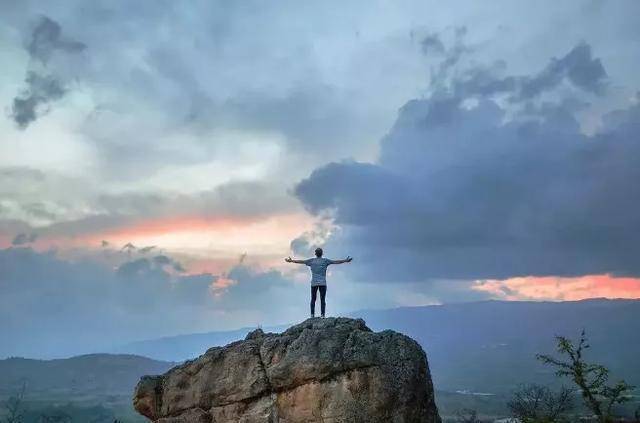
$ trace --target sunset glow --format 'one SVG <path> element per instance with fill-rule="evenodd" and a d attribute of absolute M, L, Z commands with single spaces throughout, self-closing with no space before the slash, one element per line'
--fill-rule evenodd
<path fill-rule="evenodd" d="M 215 252 L 235 255 L 240 253 L 257 254 L 271 254 L 287 250 L 291 239 L 300 233 L 311 228 L 313 221 L 310 216 L 303 214 L 289 214 L 249 219 L 222 217 L 224 218 L 174 218 L 145 221 L 135 225 L 89 236 L 84 239 L 88 244 L 97 244 L 102 240 L 106 240 L 115 245 L 123 245 L 130 242 L 137 246 L 154 245 L 164 249 L 176 252 Z"/>
<path fill-rule="evenodd" d="M 537 300 L 572 301 L 590 298 L 625 298 L 629 299 L 640 298 L 640 278 L 631 278 L 617 277 L 606 275 L 591 275 L 576 277 L 521 277 L 504 280 L 492 280 L 478 281 L 473 288 L 478 291 L 489 293 L 496 299 L 513 300 Z"/>

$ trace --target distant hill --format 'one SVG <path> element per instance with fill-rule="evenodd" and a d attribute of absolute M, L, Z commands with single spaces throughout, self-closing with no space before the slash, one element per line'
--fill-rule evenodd
<path fill-rule="evenodd" d="M 174 365 L 174 363 L 159 361 L 144 357 L 131 355 L 91 354 L 64 359 L 42 360 L 19 358 L 12 358 L 0 360 L 0 396 L 5 396 L 14 393 L 25 381 L 28 394 L 32 396 L 42 393 L 48 396 L 56 396 L 73 398 L 77 395 L 84 396 L 129 395 L 142 375 L 162 373 Z"/>
<path fill-rule="evenodd" d="M 622 300 L 593 299 L 573 302 L 535 302 L 489 301 L 417 307 L 406 307 L 388 310 L 363 310 L 350 315 L 363 318 L 373 330 L 393 329 L 417 339 L 427 352 L 435 385 L 438 390 L 505 394 L 524 382 L 552 383 L 556 381 L 551 370 L 536 361 L 535 353 L 553 353 L 555 334 L 576 338 L 582 328 L 586 328 L 592 347 L 588 357 L 609 366 L 615 375 L 624 375 L 628 382 L 640 385 L 640 315 L 640 300 Z M 196 357 L 212 346 L 225 344 L 244 337 L 251 329 L 247 328 L 234 331 L 184 335 L 140 342 L 125 346 L 119 351 L 139 354 L 158 359 L 178 361 Z M 280 331 L 283 327 L 263 328 L 267 331 Z"/>
<path fill-rule="evenodd" d="M 172 361 L 182 361 L 194 358 L 202 354 L 208 349 L 213 346 L 222 346 L 245 337 L 247 333 L 257 328 L 253 327 L 227 331 L 221 331 L 164 337 L 156 339 L 140 341 L 127 344 L 113 351 L 115 353 L 128 353 L 152 358 L 157 360 Z M 262 329 L 267 332 L 281 332 L 289 326 L 283 325 L 281 326 L 266 327 Z"/>
<path fill-rule="evenodd" d="M 372 329 L 378 330 L 389 328 L 405 333 L 418 341 L 427 352 L 435 386 L 440 390 L 506 394 L 523 382 L 558 383 L 551 368 L 541 365 L 535 358 L 536 353 L 555 353 L 555 336 L 560 335 L 575 339 L 584 327 L 591 345 L 586 358 L 606 365 L 613 371 L 612 377 L 623 377 L 630 383 L 640 387 L 640 300 L 621 300 L 593 299 L 572 302 L 521 302 L 491 301 L 358 312 Z"/>

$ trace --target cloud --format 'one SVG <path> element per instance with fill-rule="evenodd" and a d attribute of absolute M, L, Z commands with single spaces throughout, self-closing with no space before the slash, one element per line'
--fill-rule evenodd
<path fill-rule="evenodd" d="M 164 268 L 168 267 L 174 271 L 181 273 L 186 272 L 182 264 L 168 256 L 164 255 L 157 255 L 152 258 L 153 263 L 157 266 Z"/>
<path fill-rule="evenodd" d="M 33 30 L 31 35 L 31 39 L 26 48 L 31 58 L 32 62 L 25 78 L 26 88 L 13 100 L 12 111 L 12 116 L 18 126 L 23 129 L 27 127 L 41 115 L 48 111 L 48 104 L 62 98 L 67 92 L 64 80 L 48 66 L 50 60 L 53 54 L 57 52 L 72 54 L 81 52 L 87 47 L 82 43 L 74 40 L 66 39 L 62 36 L 62 29 L 58 23 L 47 17 L 43 16 Z"/>
<path fill-rule="evenodd" d="M 208 190 L 186 193 L 147 190 L 131 193 L 102 193 L 100 189 L 78 179 L 65 177 L 25 168 L 0 168 L 0 193 L 3 197 L 0 204 L 6 203 L 6 210 L 0 209 L 0 221 L 9 221 L 7 231 L 24 232 L 26 228 L 37 229 L 42 238 L 53 237 L 73 237 L 125 230 L 155 222 L 158 226 L 164 221 L 165 226 L 177 225 L 180 220 L 205 222 L 218 220 L 237 221 L 255 221 L 279 214 L 285 214 L 299 208 L 295 200 L 282 188 L 258 181 L 231 181 Z M 67 195 L 71 190 L 75 196 Z"/>
<path fill-rule="evenodd" d="M 588 275 L 573 278 L 551 277 L 524 277 L 501 280 L 484 280 L 476 282 L 472 287 L 473 290 L 490 294 L 492 297 L 504 300 L 536 300 L 573 301 L 591 298 L 627 298 L 636 299 L 640 297 L 640 278 L 613 277 L 609 275 Z"/>
<path fill-rule="evenodd" d="M 299 304 L 299 301 L 292 301 L 295 297 L 299 298 L 305 296 L 300 294 L 303 290 L 306 295 L 306 285 L 297 284 L 277 270 L 258 270 L 243 264 L 238 264 L 230 269 L 226 275 L 226 279 L 230 282 L 216 290 L 219 301 L 223 302 L 228 309 L 249 313 L 253 313 L 264 309 L 264 302 L 268 299 L 272 301 L 277 299 L 278 304 L 284 308 L 289 307 L 294 304 Z"/>
<path fill-rule="evenodd" d="M 275 324 L 298 321 L 309 314 L 309 271 L 307 267 L 293 264 L 288 267 L 289 271 L 285 272 L 273 269 L 261 269 L 242 264 L 235 265 L 223 276 L 217 279 L 213 286 L 215 302 L 225 305 L 225 317 L 240 322 L 245 325 L 254 323 Z M 486 292 L 471 289 L 474 284 L 468 281 L 435 281 L 428 289 L 422 284 L 408 284 L 384 285 L 373 283 L 354 283 L 350 277 L 351 272 L 350 265 L 334 265 L 329 268 L 328 279 L 328 313 L 332 316 L 346 315 L 360 309 L 383 308 L 402 306 L 412 306 L 438 303 L 443 299 L 452 302 L 477 299 L 486 299 L 491 296 Z"/>
<path fill-rule="evenodd" d="M 464 44 L 463 32 L 456 36 L 455 43 L 451 48 L 441 50 L 444 56 L 438 69 L 432 73 L 432 86 L 437 91 L 446 91 L 457 99 L 478 96 L 506 95 L 512 103 L 535 100 L 544 94 L 552 92 L 564 83 L 568 84 L 578 91 L 598 95 L 604 95 L 607 85 L 607 73 L 600 59 L 593 57 L 591 46 L 583 41 L 574 46 L 570 51 L 560 58 L 554 58 L 540 71 L 531 75 L 513 75 L 501 76 L 507 66 L 504 61 L 498 60 L 489 67 L 477 64 L 461 70 L 456 67 L 465 56 L 469 56 L 475 49 Z"/>
<path fill-rule="evenodd" d="M 607 85 L 607 73 L 600 59 L 593 57 L 591 46 L 584 41 L 578 42 L 570 51 L 560 58 L 555 57 L 539 72 L 528 75 L 503 75 L 507 64 L 502 60 L 497 60 L 489 66 L 482 65 L 474 60 L 473 54 L 477 52 L 477 47 L 466 43 L 467 27 L 459 27 L 451 31 L 446 31 L 442 34 L 433 33 L 426 35 L 421 44 L 423 53 L 428 57 L 433 56 L 440 59 L 439 64 L 431 69 L 430 90 L 433 96 L 447 96 L 453 104 L 460 99 L 477 96 L 481 97 L 503 95 L 513 103 L 535 100 L 544 94 L 552 92 L 565 82 L 579 91 L 597 95 L 604 95 Z M 446 46 L 441 35 L 452 37 L 451 46 Z"/>
<path fill-rule="evenodd" d="M 35 357 L 63 356 L 96 351 L 106 351 L 128 341 L 212 327 L 215 316 L 225 309 L 224 303 L 214 304 L 210 287 L 217 277 L 210 274 L 185 275 L 174 269 L 178 264 L 173 258 L 160 255 L 151 259 L 141 258 L 120 261 L 115 267 L 90 257 L 77 258 L 72 261 L 60 257 L 54 252 L 37 252 L 29 248 L 9 248 L 0 251 L 0 319 L 3 323 L 1 338 L 12 341 L 0 344 L 0 356 L 19 355 Z"/>
<path fill-rule="evenodd" d="M 429 34 L 422 39 L 421 45 L 422 51 L 425 55 L 436 54 L 445 54 L 445 47 L 438 34 Z"/>
<path fill-rule="evenodd" d="M 564 80 L 570 81 L 575 86 L 585 91 L 597 94 L 602 94 L 605 88 L 605 82 L 607 74 L 600 60 L 592 57 L 591 46 L 585 42 L 581 42 L 560 59 L 553 59 L 549 65 L 538 74 L 529 78 L 522 78 L 519 96 L 522 98 L 527 98 L 534 97 L 545 91 L 551 90 L 560 84 Z"/>
<path fill-rule="evenodd" d="M 496 96 L 498 90 L 514 99 L 527 97 L 526 102 L 558 86 L 560 79 L 567 79 L 573 86 L 587 93 L 599 93 L 606 73 L 599 60 L 591 58 L 590 47 L 581 43 L 560 59 L 555 59 L 540 72 L 530 76 L 513 77 L 513 82 L 491 90 L 476 81 L 459 88 L 465 80 L 451 75 L 446 87 L 438 88 L 430 97 L 408 101 L 401 109 L 395 124 L 382 141 L 378 163 L 339 162 L 320 167 L 296 186 L 295 193 L 309 211 L 316 214 L 330 211 L 342 232 L 329 240 L 330 247 L 346 249 L 357 258 L 353 267 L 359 280 L 399 282 L 435 279 L 499 279 L 530 275 L 569 276 L 606 273 L 640 275 L 636 235 L 640 229 L 638 214 L 640 189 L 634 181 L 640 179 L 640 171 L 630 158 L 640 156 L 640 106 L 633 105 L 605 116 L 603 128 L 593 136 L 585 135 L 559 89 L 552 92 L 560 100 L 537 99 L 540 108 L 500 101 Z M 467 103 L 472 96 L 476 103 Z"/>
<path fill-rule="evenodd" d="M 397 105 L 422 76 L 415 44 L 374 18 L 362 13 L 363 4 L 341 5 L 342 15 L 337 18 L 332 11 L 336 5 L 320 4 L 310 7 L 292 3 L 285 8 L 270 4 L 245 6 L 198 1 L 191 9 L 169 4 L 160 9 L 146 4 L 133 8 L 126 2 L 118 0 L 106 7 L 98 3 L 86 4 L 73 0 L 67 3 L 38 5 L 26 2 L 19 8 L 6 7 L 2 16 L 10 34 L 25 34 L 24 51 L 30 54 L 27 70 L 58 82 L 62 96 L 56 100 L 33 92 L 28 85 L 16 99 L 14 118 L 24 128 L 50 109 L 58 112 L 45 122 L 60 128 L 61 135 L 80 138 L 78 149 L 92 158 L 77 165 L 90 167 L 91 179 L 140 185 L 150 177 L 174 181 L 169 172 L 185 175 L 184 169 L 207 167 L 216 169 L 200 178 L 200 183 L 213 173 L 220 172 L 219 184 L 230 171 L 246 174 L 269 165 L 270 176 L 298 178 L 326 160 L 354 156 L 371 155 L 370 140 L 381 136 Z M 15 72 L 6 78 L 12 87 L 25 79 L 26 72 Z M 22 56 L 9 49 L 3 57 L 22 66 Z M 28 32 L 23 28 L 39 13 L 46 14 Z M 317 22 L 299 27 L 291 37 L 291 22 Z M 388 83 L 387 69 L 393 69 L 396 77 L 393 85 Z M 371 28 L 360 37 L 353 26 Z M 272 151 L 275 163 L 270 163 L 265 156 Z M 8 40 L 11 48 L 18 42 L 13 37 Z M 384 6 L 395 11 L 395 5 Z"/>
<path fill-rule="evenodd" d="M 131 341 L 185 333 L 201 332 L 259 325 L 272 325 L 298 321 L 308 314 L 309 298 L 308 269 L 304 266 L 290 267 L 292 274 L 248 264 L 243 257 L 220 275 L 202 274 L 184 274 L 175 270 L 176 260 L 169 256 L 127 258 L 120 252 L 119 261 L 105 262 L 89 256 L 66 259 L 53 251 L 37 252 L 30 248 L 10 248 L 0 250 L 0 320 L 2 324 L 1 337 L 11 341 L 0 343 L 0 357 L 17 356 L 40 358 L 63 357 L 83 353 L 111 351 Z M 444 289 L 448 295 L 456 294 L 452 302 L 463 297 L 487 298 L 488 294 L 480 290 L 470 290 L 467 283 L 457 283 L 451 289 L 451 281 L 436 281 L 429 291 L 422 286 L 402 285 L 381 287 L 374 284 L 353 284 L 340 273 L 338 266 L 330 271 L 329 314 L 340 315 L 364 307 L 387 307 L 391 305 L 421 305 L 437 302 L 439 289 Z M 301 281 L 297 271 L 305 275 Z"/>
<path fill-rule="evenodd" d="M 131 341 L 177 334 L 229 329 L 250 325 L 275 324 L 297 320 L 308 313 L 308 284 L 297 281 L 277 270 L 246 263 L 242 258 L 219 276 L 208 273 L 187 274 L 175 258 L 164 254 L 151 257 L 134 256 L 128 259 L 126 254 L 106 249 L 115 256 L 106 261 L 97 256 L 88 255 L 67 259 L 54 251 L 40 252 L 27 247 L 0 249 L 0 320 L 2 324 L 1 337 L 12 341 L 0 343 L 0 358 L 13 355 L 51 358 L 98 351 L 108 351 Z"/>
<path fill-rule="evenodd" d="M 17 246 L 18 246 L 35 242 L 37 238 L 37 234 L 33 234 L 35 233 L 30 234 L 20 233 L 14 237 L 12 241 L 12 245 Z"/>
<path fill-rule="evenodd" d="M 25 81 L 27 86 L 20 95 L 14 99 L 12 109 L 12 116 L 15 121 L 21 128 L 25 128 L 36 119 L 38 115 L 46 113 L 46 109 L 43 109 L 48 103 L 59 99 L 63 97 L 66 91 L 61 82 L 53 76 L 47 75 L 40 75 L 32 71 L 28 71 Z"/>
<path fill-rule="evenodd" d="M 321 247 L 336 229 L 331 223 L 329 219 L 321 219 L 316 221 L 312 230 L 303 233 L 291 241 L 290 248 L 294 255 L 298 256 L 309 257 L 313 256 L 315 248 Z"/>
<path fill-rule="evenodd" d="M 30 42 L 27 46 L 27 50 L 32 58 L 38 60 L 43 63 L 47 63 L 52 55 L 55 51 L 63 51 L 69 53 L 75 53 L 83 51 L 86 47 L 86 45 L 75 40 L 67 39 L 62 36 L 62 29 L 59 23 L 43 15 L 33 30 Z"/>

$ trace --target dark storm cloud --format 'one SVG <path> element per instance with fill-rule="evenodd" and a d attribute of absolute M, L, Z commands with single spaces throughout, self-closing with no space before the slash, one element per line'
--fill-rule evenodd
<path fill-rule="evenodd" d="M 600 60 L 593 57 L 591 47 L 582 41 L 561 58 L 553 58 L 547 66 L 539 72 L 530 76 L 509 76 L 501 77 L 500 74 L 506 66 L 504 62 L 499 61 L 490 67 L 476 66 L 466 70 L 452 78 L 451 88 L 458 97 L 473 96 L 488 96 L 496 94 L 507 94 L 512 102 L 517 102 L 534 99 L 542 94 L 553 91 L 564 82 L 568 82 L 578 89 L 591 94 L 603 94 L 606 88 L 607 74 Z M 455 64 L 460 59 L 456 53 L 450 53 L 450 58 L 445 60 L 452 60 L 451 55 L 455 58 Z M 442 78 L 446 78 L 449 74 L 443 73 Z"/>
<path fill-rule="evenodd" d="M 26 48 L 32 58 L 36 59 L 43 63 L 47 63 L 51 57 L 52 53 L 58 50 L 70 53 L 75 53 L 83 50 L 87 47 L 82 43 L 74 40 L 66 39 L 62 36 L 62 28 L 57 22 L 45 16 L 43 16 L 33 30 L 31 39 Z"/>
<path fill-rule="evenodd" d="M 48 103 L 59 99 L 63 97 L 66 91 L 62 84 L 57 78 L 50 75 L 39 75 L 37 72 L 29 71 L 25 79 L 26 87 L 13 101 L 12 110 L 12 116 L 19 127 L 25 128 L 37 118 L 38 114 L 47 113 L 45 108 Z"/>
<path fill-rule="evenodd" d="M 464 90 L 457 89 L 455 80 L 451 90 L 435 92 L 430 98 L 409 101 L 400 111 L 396 123 L 382 142 L 378 164 L 350 162 L 333 163 L 316 170 L 296 187 L 296 194 L 313 214 L 332 209 L 337 224 L 343 226 L 342 234 L 333 238 L 329 244 L 359 252 L 361 267 L 354 261 L 359 276 L 365 280 L 416 281 L 437 278 L 461 279 L 504 278 L 525 275 L 577 275 L 603 273 L 640 275 L 639 249 L 636 235 L 639 231 L 640 169 L 631 158 L 640 156 L 640 105 L 635 105 L 605 117 L 602 130 L 592 137 L 584 135 L 567 102 L 545 102 L 507 119 L 507 109 L 492 97 L 497 91 L 475 82 Z M 514 83 L 498 88 L 513 98 L 536 96 L 557 86 L 562 78 L 588 93 L 599 93 L 606 74 L 599 60 L 592 58 L 589 46 L 581 44 L 533 76 L 513 77 Z M 466 94 L 478 100 L 474 107 L 465 106 Z"/>
<path fill-rule="evenodd" d="M 25 79 L 25 87 L 19 95 L 14 98 L 12 108 L 12 116 L 18 126 L 23 129 L 36 120 L 38 116 L 47 112 L 48 104 L 62 98 L 66 93 L 65 78 L 60 76 L 52 69 L 47 66 L 53 54 L 57 52 L 72 54 L 83 51 L 86 47 L 83 43 L 73 40 L 67 39 L 62 36 L 62 30 L 59 24 L 44 15 L 33 29 L 29 43 L 25 47 L 31 58 L 30 70 L 28 70 Z"/>
<path fill-rule="evenodd" d="M 500 59 L 488 67 L 475 63 L 466 69 L 458 65 L 475 52 L 475 48 L 466 42 L 466 27 L 461 27 L 454 30 L 451 46 L 446 46 L 440 34 L 429 34 L 423 40 L 421 45 L 424 55 L 443 58 L 431 72 L 431 89 L 439 95 L 446 91 L 454 104 L 458 98 L 473 96 L 487 96 L 505 94 L 513 103 L 534 99 L 546 93 L 554 90 L 564 82 L 568 82 L 581 91 L 599 95 L 603 94 L 606 88 L 607 74 L 600 60 L 593 57 L 591 46 L 584 41 L 577 44 L 566 54 L 559 58 L 552 58 L 546 67 L 537 73 L 530 75 L 517 75 L 501 76 L 507 65 Z"/>
<path fill-rule="evenodd" d="M 464 56 L 472 52 L 474 49 L 465 43 L 465 38 L 467 31 L 466 27 L 458 27 L 453 30 L 453 41 L 450 47 L 446 48 L 440 36 L 436 34 L 427 36 L 423 41 L 422 46 L 423 53 L 429 55 L 429 52 L 442 56 L 442 59 L 437 67 L 431 71 L 431 86 L 440 90 L 449 78 L 451 72 Z"/>
<path fill-rule="evenodd" d="M 425 55 L 429 55 L 433 53 L 436 54 L 444 54 L 445 48 L 443 43 L 438 35 L 439 34 L 429 34 L 422 39 L 421 45 L 422 51 Z"/>
<path fill-rule="evenodd" d="M 540 93 L 554 88 L 564 79 L 568 80 L 577 87 L 589 92 L 600 94 L 604 89 L 604 81 L 607 76 L 606 72 L 600 60 L 592 57 L 591 47 L 587 43 L 583 42 L 575 47 L 563 57 L 559 59 L 553 59 L 549 65 L 535 77 L 524 80 L 521 89 L 520 96 L 527 98 L 532 97 Z"/>

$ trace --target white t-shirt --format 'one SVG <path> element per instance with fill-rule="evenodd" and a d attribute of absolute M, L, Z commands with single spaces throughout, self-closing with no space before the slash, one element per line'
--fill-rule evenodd
<path fill-rule="evenodd" d="M 326 258 L 320 257 L 321 258 L 316 257 L 305 260 L 304 262 L 310 269 L 312 274 L 311 285 L 314 286 L 326 286 L 326 273 L 328 265 L 334 264 L 334 261 Z"/>

